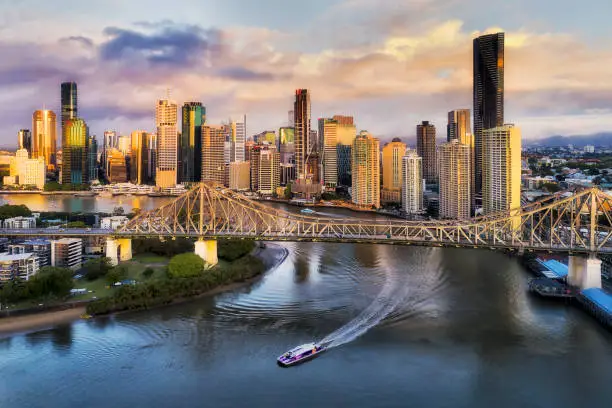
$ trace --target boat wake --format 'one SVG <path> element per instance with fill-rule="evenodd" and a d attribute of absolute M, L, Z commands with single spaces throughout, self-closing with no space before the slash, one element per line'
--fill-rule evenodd
<path fill-rule="evenodd" d="M 377 325 L 405 301 L 408 296 L 410 291 L 410 287 L 402 276 L 398 271 L 391 270 L 385 276 L 385 282 L 382 289 L 374 301 L 354 319 L 345 325 L 330 334 L 320 341 L 320 344 L 324 344 L 328 348 L 336 347 L 352 341 L 365 333 L 369 330 Z"/>

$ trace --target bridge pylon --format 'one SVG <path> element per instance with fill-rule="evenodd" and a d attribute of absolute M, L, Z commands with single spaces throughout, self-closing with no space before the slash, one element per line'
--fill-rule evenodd
<path fill-rule="evenodd" d="M 578 287 L 579 289 L 602 288 L 601 277 L 601 267 L 602 261 L 594 254 L 590 254 L 588 255 L 570 255 L 568 264 L 568 283 L 572 286 Z"/>
<path fill-rule="evenodd" d="M 207 266 L 213 266 L 218 263 L 217 240 L 206 240 L 200 237 L 195 243 L 195 254 L 199 256 L 206 262 Z"/>
<path fill-rule="evenodd" d="M 132 240 L 129 238 L 123 238 L 117 239 L 109 237 L 106 242 L 106 257 L 110 258 L 111 263 L 114 267 L 121 261 L 126 261 L 132 259 Z"/>

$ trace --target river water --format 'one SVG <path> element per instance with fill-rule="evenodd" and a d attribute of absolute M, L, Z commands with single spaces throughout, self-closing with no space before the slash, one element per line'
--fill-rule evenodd
<path fill-rule="evenodd" d="M 513 257 L 487 250 L 424 248 L 365 244 L 281 243 L 289 253 L 285 261 L 248 288 L 176 306 L 74 323 L 43 331 L 0 339 L 0 407 L 209 407 L 612 407 L 612 335 L 579 309 L 536 299 L 525 292 L 528 275 Z M 326 338 L 335 346 L 317 359 L 286 370 L 275 365 L 276 357 L 296 345 Z M 329 211 L 334 214 L 347 215 L 345 211 Z"/>

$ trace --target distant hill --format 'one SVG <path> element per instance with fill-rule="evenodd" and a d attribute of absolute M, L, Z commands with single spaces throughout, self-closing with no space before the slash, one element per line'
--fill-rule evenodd
<path fill-rule="evenodd" d="M 577 147 L 584 147 L 585 145 L 604 146 L 612 146 L 612 132 L 602 132 L 604 133 L 599 133 L 587 135 L 579 135 L 565 136 L 557 135 L 535 140 L 524 140 L 524 146 L 544 146 L 548 147 L 565 146 L 571 144 Z"/>

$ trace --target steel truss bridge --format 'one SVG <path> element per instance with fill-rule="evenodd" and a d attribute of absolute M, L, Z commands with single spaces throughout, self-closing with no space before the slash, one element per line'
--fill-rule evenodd
<path fill-rule="evenodd" d="M 195 237 L 205 239 L 239 238 L 282 241 L 360 242 L 414 245 L 474 247 L 556 251 L 571 253 L 612 253 L 612 197 L 596 188 L 585 189 L 571 193 L 562 192 L 525 206 L 513 213 L 507 212 L 463 220 L 408 221 L 396 219 L 370 219 L 321 217 L 290 213 L 250 200 L 244 196 L 214 183 L 200 183 L 188 192 L 160 208 L 139 214 L 118 230 L 83 229 L 75 230 L 67 229 L 61 232 L 45 230 L 4 230 L 2 235 L 39 236 L 102 236 L 114 238 L 158 237 L 162 239 L 174 237 Z"/>

